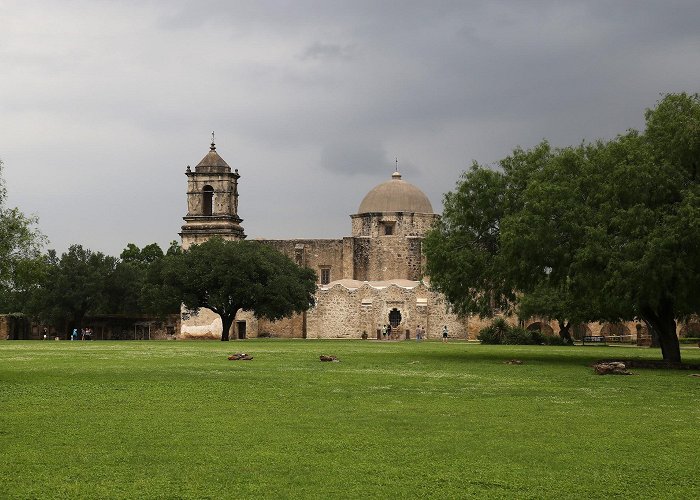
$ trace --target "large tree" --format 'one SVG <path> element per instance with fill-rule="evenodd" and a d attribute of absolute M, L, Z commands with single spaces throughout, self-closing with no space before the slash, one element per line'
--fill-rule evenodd
<path fill-rule="evenodd" d="M 516 150 L 513 155 L 500 163 L 503 172 L 488 173 L 475 168 L 464 176 L 455 193 L 446 194 L 444 218 L 425 241 L 432 281 L 463 312 L 490 313 L 485 300 L 511 295 L 519 303 L 520 314 L 535 314 L 557 319 L 564 333 L 574 321 L 642 319 L 659 340 L 664 360 L 675 362 L 681 361 L 675 320 L 700 311 L 700 184 L 700 99 L 697 95 L 675 94 L 665 96 L 654 109 L 646 111 L 647 126 L 643 133 L 632 131 L 611 140 L 548 151 L 545 143 L 529 151 Z M 478 179 L 492 179 L 486 184 Z"/>
<path fill-rule="evenodd" d="M 219 238 L 213 238 L 199 245 L 195 245 L 180 253 L 175 252 L 166 258 L 164 273 L 164 285 L 178 290 L 183 304 L 190 311 L 195 313 L 201 308 L 208 308 L 220 316 L 222 321 L 221 341 L 228 341 L 230 328 L 239 309 L 252 311 L 256 317 L 277 320 L 295 313 L 303 312 L 313 305 L 316 288 L 316 274 L 310 269 L 301 267 L 280 252 L 259 242 L 251 241 L 225 241 Z"/>
<path fill-rule="evenodd" d="M 430 277 L 432 286 L 445 295 L 456 312 L 462 315 L 477 314 L 482 317 L 491 316 L 495 310 L 506 310 L 515 299 L 514 290 L 506 280 L 498 261 L 500 252 L 500 224 L 506 209 L 506 179 L 502 173 L 474 164 L 471 169 L 463 174 L 455 191 L 445 194 L 443 215 L 436 223 L 435 228 L 426 235 L 424 246 L 427 257 L 427 273 Z"/>
<path fill-rule="evenodd" d="M 38 221 L 36 217 L 24 215 L 18 208 L 8 207 L 6 203 L 7 199 L 7 192 L 2 174 L 3 164 L 0 160 L 0 313 L 19 312 L 23 307 L 28 292 L 36 286 L 40 265 L 38 261 L 45 238 L 35 227 Z"/>
<path fill-rule="evenodd" d="M 655 108 L 646 111 L 646 131 L 638 137 L 631 133 L 611 143 L 615 164 L 605 171 L 608 181 L 605 186 L 610 201 L 601 208 L 601 226 L 607 229 L 608 243 L 597 246 L 608 262 L 602 275 L 604 291 L 610 300 L 632 305 L 637 316 L 641 318 L 658 338 L 664 359 L 671 362 L 679 362 L 681 358 L 676 329 L 676 320 L 700 311 L 700 184 L 698 168 L 700 160 L 700 95 L 670 94 L 661 99 Z"/>
<path fill-rule="evenodd" d="M 131 242 L 122 252 L 114 273 L 108 285 L 108 290 L 112 312 L 127 314 L 147 314 L 159 316 L 179 313 L 181 304 L 176 290 L 163 286 L 162 275 L 165 255 L 159 245 L 155 243 L 147 245 L 141 249 Z M 168 253 L 179 252 L 179 246 L 171 244 Z"/>
<path fill-rule="evenodd" d="M 45 258 L 40 286 L 34 291 L 32 300 L 28 307 L 28 312 L 35 318 L 54 325 L 58 328 L 81 327 L 84 317 L 89 314 L 110 313 L 114 311 L 113 296 L 110 292 L 111 282 L 114 277 L 117 262 L 116 258 L 86 249 L 79 245 L 73 245 L 59 257 L 54 250 L 50 250 Z"/>

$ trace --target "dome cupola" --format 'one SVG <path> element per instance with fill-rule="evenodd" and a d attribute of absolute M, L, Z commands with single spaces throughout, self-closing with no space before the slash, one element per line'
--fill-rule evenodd
<path fill-rule="evenodd" d="M 427 196 L 417 187 L 403 180 L 401 174 L 397 171 L 392 174 L 392 179 L 382 183 L 373 188 L 363 199 L 358 210 L 358 214 L 369 213 L 378 213 L 397 212 L 420 213 L 433 214 L 433 208 Z"/>

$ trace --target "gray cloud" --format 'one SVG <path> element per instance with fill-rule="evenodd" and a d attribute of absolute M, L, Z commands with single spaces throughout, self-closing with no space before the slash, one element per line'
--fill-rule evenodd
<path fill-rule="evenodd" d="M 350 139 L 323 146 L 321 153 L 321 166 L 330 171 L 348 175 L 363 174 L 377 174 L 381 176 L 382 172 L 390 170 L 391 164 L 383 147 L 380 143 L 373 141 L 362 142 L 357 140 Z"/>
<path fill-rule="evenodd" d="M 221 155 L 242 174 L 240 210 L 250 237 L 336 237 L 349 233 L 349 217 L 369 189 L 390 177 L 396 156 L 405 179 L 422 188 L 439 211 L 442 197 L 473 159 L 485 164 L 498 161 L 517 145 L 528 147 L 545 138 L 558 145 L 614 136 L 630 127 L 642 128 L 644 108 L 653 106 L 661 91 L 697 91 L 700 78 L 700 5 L 695 1 L 634 0 L 445 2 L 405 1 L 234 1 L 62 2 L 42 0 L 35 2 L 9 1 L 0 6 L 0 18 L 11 20 L 0 31 L 0 114 L 0 147 L 11 202 L 39 215 L 41 226 L 59 250 L 76 241 L 116 255 L 128 242 L 165 244 L 176 237 L 185 209 L 185 165 L 195 164 L 207 152 L 210 130 L 215 129 Z"/>
<path fill-rule="evenodd" d="M 348 45 L 343 45 L 331 43 L 327 43 L 316 41 L 305 48 L 301 57 L 302 59 L 321 60 L 347 60 L 352 57 L 353 47 Z"/>

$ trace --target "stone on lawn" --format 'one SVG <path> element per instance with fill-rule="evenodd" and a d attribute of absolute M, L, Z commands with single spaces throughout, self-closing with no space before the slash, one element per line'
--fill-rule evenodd
<path fill-rule="evenodd" d="M 253 357 L 245 353 L 236 353 L 230 356 L 229 355 L 228 360 L 251 360 L 254 358 Z"/>
<path fill-rule="evenodd" d="M 596 374 L 603 375 L 611 374 L 616 375 L 631 375 L 631 373 L 627 370 L 624 362 L 614 361 L 609 362 L 599 362 L 594 364 L 593 367 Z"/>

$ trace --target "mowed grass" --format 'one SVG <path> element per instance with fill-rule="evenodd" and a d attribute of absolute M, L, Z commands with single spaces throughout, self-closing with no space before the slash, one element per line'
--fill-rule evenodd
<path fill-rule="evenodd" d="M 687 376 L 692 372 L 634 369 L 635 376 L 596 376 L 588 365 L 597 359 L 659 358 L 658 350 L 618 347 L 481 346 L 473 343 L 249 340 L 241 342 L 0 342 L 0 498 L 356 498 L 421 497 L 444 498 L 700 498 L 700 379 Z M 227 361 L 226 356 L 240 350 L 255 356 L 253 361 Z M 687 347 L 682 354 L 687 362 L 700 362 L 700 349 Z M 321 363 L 319 354 L 337 354 L 341 363 Z M 523 366 L 502 363 L 513 357 L 524 361 Z"/>

